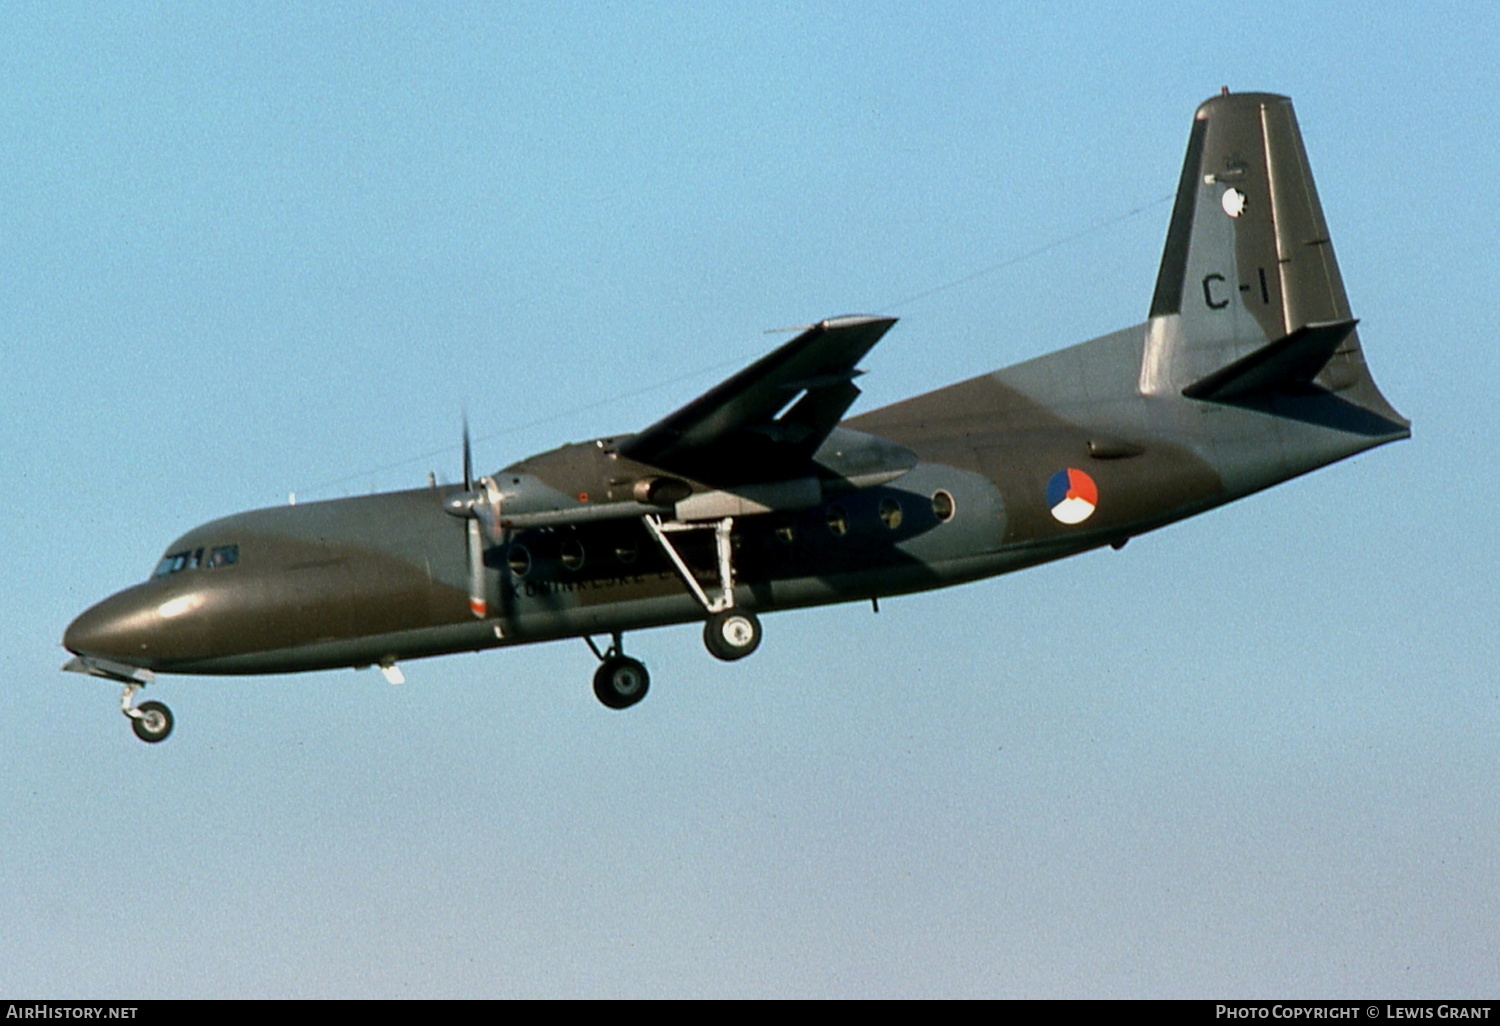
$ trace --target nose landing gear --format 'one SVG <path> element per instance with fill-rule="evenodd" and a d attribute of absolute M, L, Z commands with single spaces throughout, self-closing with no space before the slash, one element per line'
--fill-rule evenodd
<path fill-rule="evenodd" d="M 124 687 L 120 702 L 121 712 L 130 720 L 133 731 L 140 740 L 152 744 L 161 742 L 169 736 L 174 726 L 174 718 L 166 704 L 154 701 L 143 702 L 138 707 L 132 704 L 136 691 L 154 680 L 154 673 L 150 670 L 97 657 L 77 655 L 62 667 L 63 671 L 74 672 L 122 683 Z"/>
<path fill-rule="evenodd" d="M 146 701 L 137 706 L 131 704 L 134 694 L 143 685 L 131 682 L 126 684 L 121 700 L 121 711 L 130 720 L 132 729 L 138 738 L 147 743 L 158 743 L 169 737 L 174 725 L 174 719 L 170 710 L 165 704 L 155 701 Z"/>

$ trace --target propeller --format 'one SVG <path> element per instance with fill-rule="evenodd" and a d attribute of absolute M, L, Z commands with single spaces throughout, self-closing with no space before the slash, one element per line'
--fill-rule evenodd
<path fill-rule="evenodd" d="M 493 499 L 488 493 L 488 482 L 476 483 L 473 473 L 471 442 L 467 416 L 463 417 L 463 493 L 447 500 L 445 507 L 450 514 L 466 519 L 466 542 L 469 583 L 469 609 L 476 619 L 485 619 L 488 615 L 485 563 L 484 525 L 494 525 L 498 518 L 494 516 Z"/>
<path fill-rule="evenodd" d="M 477 507 L 481 500 L 474 492 L 470 435 L 466 414 L 463 420 L 463 465 L 464 489 L 469 498 L 469 518 L 467 522 L 467 549 L 469 572 L 469 607 L 475 618 L 484 619 L 487 615 L 487 602 L 485 584 L 484 545 Z"/>

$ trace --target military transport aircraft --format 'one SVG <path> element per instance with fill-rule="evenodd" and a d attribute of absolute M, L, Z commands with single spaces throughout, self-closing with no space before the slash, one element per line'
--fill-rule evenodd
<path fill-rule="evenodd" d="M 1197 109 L 1146 323 L 843 421 L 859 394 L 856 365 L 895 323 L 889 316 L 847 316 L 824 320 L 642 432 L 567 445 L 475 479 L 465 430 L 463 483 L 267 509 L 217 519 L 172 542 L 149 579 L 88 609 L 66 629 L 67 669 L 124 683 L 121 706 L 142 741 L 162 741 L 174 726 L 166 706 L 133 698 L 157 673 L 254 674 L 375 666 L 397 682 L 405 659 L 581 636 L 601 662 L 592 684 L 603 705 L 623 710 L 647 694 L 648 670 L 624 651 L 624 632 L 698 620 L 709 652 L 724 661 L 748 657 L 762 641 L 759 613 L 921 591 L 998 574 L 1111 545 L 1409 434 L 1409 424 L 1383 398 L 1367 369 L 1290 100 L 1276 95 L 1225 93 Z"/>

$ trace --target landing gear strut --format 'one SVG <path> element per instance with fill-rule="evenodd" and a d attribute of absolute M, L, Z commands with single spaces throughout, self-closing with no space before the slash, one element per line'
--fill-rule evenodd
<path fill-rule="evenodd" d="M 585 641 L 601 663 L 593 678 L 594 692 L 599 701 L 610 709 L 621 710 L 631 707 L 643 699 L 649 688 L 649 674 L 643 663 L 623 654 L 621 632 L 612 632 L 612 645 L 602 653 L 590 637 L 585 636 Z"/>

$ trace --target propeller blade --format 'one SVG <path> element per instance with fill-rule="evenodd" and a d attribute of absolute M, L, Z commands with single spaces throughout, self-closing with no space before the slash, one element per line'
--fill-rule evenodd
<path fill-rule="evenodd" d="M 484 548 L 479 520 L 471 518 L 467 523 L 467 540 L 469 571 L 469 602 L 471 613 L 479 620 L 487 617 L 487 603 L 485 581 Z"/>
<path fill-rule="evenodd" d="M 466 543 L 469 574 L 469 604 L 471 612 L 479 620 L 487 617 L 486 577 L 484 559 L 485 548 L 480 512 L 486 505 L 475 491 L 470 433 L 466 410 L 462 419 L 463 477 L 464 501 L 467 507 Z"/>
<path fill-rule="evenodd" d="M 470 434 L 466 412 L 462 420 L 463 446 L 463 487 L 466 492 L 471 492 L 473 488 L 473 478 Z"/>

